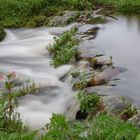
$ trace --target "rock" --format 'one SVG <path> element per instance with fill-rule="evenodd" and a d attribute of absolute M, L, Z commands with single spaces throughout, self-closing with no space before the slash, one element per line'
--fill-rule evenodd
<path fill-rule="evenodd" d="M 104 85 L 106 86 L 103 85 L 99 86 L 87 87 L 85 92 L 87 93 L 91 93 L 95 92 L 100 96 L 106 96 L 113 95 L 114 92 L 111 86 L 108 86 Z"/>
<path fill-rule="evenodd" d="M 79 17 L 80 13 L 81 12 L 75 11 L 67 11 L 61 16 L 56 16 L 51 19 L 48 23 L 48 26 L 64 26 L 70 23 L 75 20 L 75 19 Z"/>
<path fill-rule="evenodd" d="M 115 76 L 122 72 L 124 72 L 125 69 L 117 67 L 113 67 L 112 66 L 108 67 L 103 71 L 97 75 L 94 76 L 94 74 L 91 80 L 89 81 L 88 86 L 95 86 L 104 84 L 108 82 Z"/>
<path fill-rule="evenodd" d="M 6 34 L 3 28 L 0 27 L 0 41 L 1 41 L 5 38 Z"/>
<path fill-rule="evenodd" d="M 127 98 L 126 97 L 124 101 L 124 98 L 123 98 L 119 96 L 107 96 L 102 98 L 105 109 L 108 113 L 121 117 L 121 114 L 130 104 Z"/>
<path fill-rule="evenodd" d="M 104 16 L 100 16 L 99 15 L 95 16 L 88 21 L 86 22 L 89 24 L 103 24 L 107 22 L 107 20 Z"/>
<path fill-rule="evenodd" d="M 88 61 L 90 62 L 91 66 L 95 68 L 95 69 L 100 68 L 102 68 L 104 66 L 109 66 L 113 64 L 112 59 L 110 57 L 104 56 L 99 56 L 101 57 L 89 58 Z"/>
<path fill-rule="evenodd" d="M 67 115 L 65 115 L 68 120 L 75 120 L 76 115 L 77 113 L 80 109 L 79 102 L 75 100 L 74 100 L 73 104 L 66 114 Z"/>
<path fill-rule="evenodd" d="M 128 120 L 129 123 L 133 123 L 133 124 L 137 125 L 137 126 L 140 130 L 140 111 L 139 113 Z"/>
<path fill-rule="evenodd" d="M 88 65 L 90 65 L 89 62 L 85 61 L 81 61 L 77 66 L 75 70 L 75 71 L 72 72 L 72 75 L 74 75 L 72 82 L 73 84 L 73 89 L 78 90 L 84 89 L 87 85 L 87 84 L 91 79 L 91 78 L 94 74 L 93 68 Z M 77 75 L 76 77 L 74 76 Z"/>
<path fill-rule="evenodd" d="M 81 46 L 78 47 L 78 51 L 80 54 L 80 58 L 84 58 L 85 59 L 89 58 L 93 58 L 97 56 L 101 56 L 104 55 L 104 51 L 98 48 L 94 47 L 92 43 L 88 41 L 85 42 L 79 45 Z"/>

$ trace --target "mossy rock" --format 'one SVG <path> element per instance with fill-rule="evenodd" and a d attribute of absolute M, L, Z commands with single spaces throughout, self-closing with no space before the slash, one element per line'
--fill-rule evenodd
<path fill-rule="evenodd" d="M 0 27 L 0 41 L 1 41 L 5 38 L 6 34 L 3 28 Z"/>

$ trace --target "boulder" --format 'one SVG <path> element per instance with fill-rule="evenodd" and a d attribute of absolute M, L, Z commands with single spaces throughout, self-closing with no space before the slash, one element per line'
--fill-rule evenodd
<path fill-rule="evenodd" d="M 80 13 L 81 12 L 75 11 L 67 11 L 62 15 L 53 17 L 48 23 L 48 26 L 54 26 L 52 27 L 59 26 L 64 26 L 70 23 L 75 20 L 75 19 L 79 17 Z"/>

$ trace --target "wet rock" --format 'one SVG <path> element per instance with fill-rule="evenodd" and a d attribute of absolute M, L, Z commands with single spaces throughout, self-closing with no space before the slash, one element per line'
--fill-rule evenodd
<path fill-rule="evenodd" d="M 100 69 L 104 66 L 109 66 L 113 64 L 112 59 L 110 57 L 104 56 L 100 56 L 102 57 L 89 58 L 88 61 L 90 62 L 91 66 L 95 68 L 96 69 L 100 68 Z"/>
<path fill-rule="evenodd" d="M 1 41 L 5 38 L 6 34 L 3 28 L 0 27 L 0 41 Z"/>
<path fill-rule="evenodd" d="M 107 96 L 102 98 L 104 105 L 106 111 L 111 114 L 121 117 L 121 115 L 124 111 L 130 104 L 127 98 L 125 98 L 125 101 L 123 97 L 117 96 Z"/>
<path fill-rule="evenodd" d="M 140 128 L 140 111 L 139 113 L 128 120 L 129 123 L 132 123 L 138 126 L 139 130 Z"/>
<path fill-rule="evenodd" d="M 48 26 L 64 26 L 70 23 L 75 20 L 75 19 L 79 17 L 80 13 L 77 11 L 67 11 L 61 16 L 56 16 L 51 19 L 48 23 Z"/>
<path fill-rule="evenodd" d="M 109 86 L 94 86 L 92 87 L 87 87 L 85 92 L 87 93 L 91 93 L 95 92 L 100 96 L 106 96 L 113 95 L 114 91 L 110 89 L 112 88 Z"/>
<path fill-rule="evenodd" d="M 96 16 L 95 18 L 95 16 L 88 21 L 86 22 L 89 24 L 103 24 L 107 22 L 107 19 L 103 16 Z"/>
<path fill-rule="evenodd" d="M 83 38 L 88 40 L 92 40 L 96 38 L 98 31 L 100 28 L 98 27 L 94 27 L 81 34 L 81 38 L 83 39 Z"/>
<path fill-rule="evenodd" d="M 104 55 L 104 51 L 98 48 L 97 48 L 94 46 L 93 45 L 91 42 L 87 41 L 83 43 L 79 46 L 78 51 L 80 54 L 80 58 L 85 58 L 85 59 L 89 58 L 93 58 L 97 56 L 101 56 Z"/>
<path fill-rule="evenodd" d="M 73 88 L 75 90 L 79 90 L 84 89 L 87 85 L 88 81 L 90 81 L 92 76 L 93 76 L 94 72 L 92 67 L 88 66 L 90 65 L 89 62 L 85 61 L 81 61 L 77 66 L 75 70 L 75 71 L 72 72 L 73 80 L 72 78 Z"/>
<path fill-rule="evenodd" d="M 70 108 L 66 114 L 67 115 L 65 115 L 68 120 L 75 120 L 77 112 L 80 110 L 79 101 L 78 103 L 75 99 L 73 103 L 73 104 Z"/>
<path fill-rule="evenodd" d="M 103 71 L 97 75 L 94 76 L 94 74 L 91 80 L 89 81 L 88 86 L 94 86 L 101 85 L 107 83 L 115 76 L 122 72 L 124 72 L 125 69 L 117 67 L 113 67 L 112 66 L 108 67 Z"/>

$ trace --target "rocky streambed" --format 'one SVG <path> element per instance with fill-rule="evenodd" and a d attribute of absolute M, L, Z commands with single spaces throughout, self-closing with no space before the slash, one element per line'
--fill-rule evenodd
<path fill-rule="evenodd" d="M 79 104 L 74 99 L 75 94 L 80 90 L 83 90 L 86 94 L 96 92 L 100 95 L 104 109 L 108 112 L 125 120 L 136 123 L 139 127 L 140 118 L 139 111 L 139 98 L 140 100 L 139 91 L 139 74 L 131 70 L 132 65 L 134 69 L 138 71 L 138 64 L 137 60 L 139 60 L 138 53 L 139 48 L 133 50 L 137 50 L 131 54 L 126 52 L 132 52 L 133 48 L 130 47 L 138 47 L 140 35 L 138 31 L 139 23 L 138 17 L 117 16 L 117 19 L 109 16 L 104 16 L 94 13 L 90 15 L 86 14 L 86 16 L 80 16 L 78 12 L 73 12 L 64 14 L 64 18 L 56 17 L 48 24 L 53 25 L 59 19 L 58 24 L 62 23 L 66 24 L 73 20 L 72 16 L 68 19 L 66 15 L 75 15 L 74 18 L 80 17 L 78 20 L 83 22 L 70 25 L 66 27 L 29 29 L 19 29 L 6 30 L 7 36 L 4 41 L 0 43 L 1 50 L 0 55 L 0 63 L 1 67 L 0 70 L 2 74 L 6 73 L 13 70 L 17 72 L 18 76 L 22 83 L 26 83 L 27 79 L 33 80 L 41 89 L 39 93 L 26 95 L 20 99 L 19 111 L 23 117 L 25 124 L 28 120 L 31 129 L 36 129 L 40 128 L 46 124 L 51 116 L 52 113 L 65 113 L 69 119 L 75 119 L 76 114 L 79 110 Z M 77 49 L 78 53 L 76 57 L 76 62 L 73 64 L 60 66 L 58 69 L 50 65 L 51 59 L 46 48 L 47 47 L 55 42 L 53 37 L 57 37 L 65 31 L 70 30 L 75 24 L 78 29 L 78 31 L 75 37 L 81 41 Z M 131 63 L 125 63 L 132 59 Z M 135 66 L 133 62 L 137 62 Z M 1 85 L 4 83 L 1 80 Z"/>

